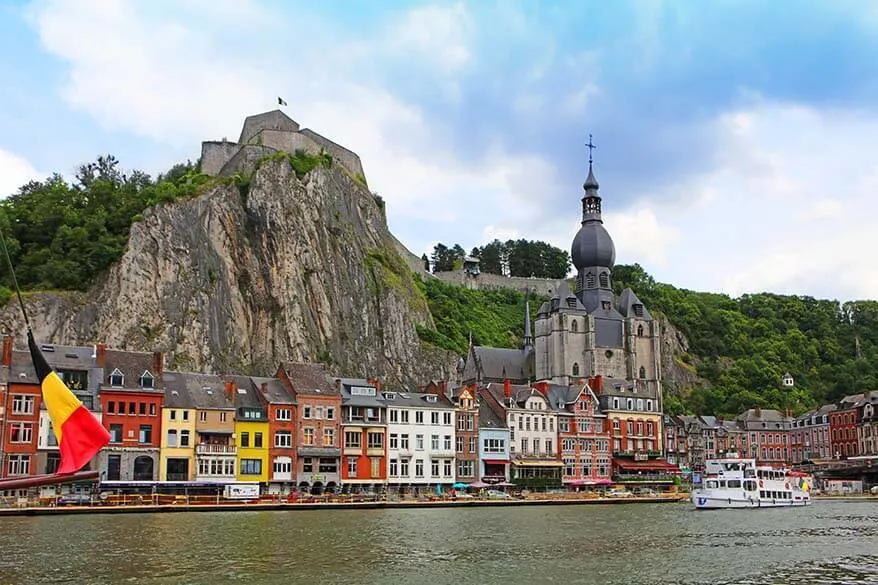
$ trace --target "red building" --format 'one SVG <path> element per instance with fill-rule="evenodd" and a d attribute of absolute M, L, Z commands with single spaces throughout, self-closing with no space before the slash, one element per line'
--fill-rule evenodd
<path fill-rule="evenodd" d="M 322 364 L 284 362 L 280 366 L 276 374 L 296 403 L 296 417 L 295 424 L 297 432 L 295 477 L 300 491 L 310 491 L 314 493 L 337 490 L 340 484 L 341 430 L 341 395 L 333 379 Z"/>
<path fill-rule="evenodd" d="M 159 476 L 159 455 L 161 440 L 162 407 L 164 399 L 162 376 L 163 372 L 163 354 L 159 352 L 153 353 L 110 350 L 99 344 L 96 348 L 96 363 L 104 372 L 99 391 L 103 423 L 110 433 L 110 444 L 99 454 L 98 465 L 102 479 L 113 481 L 157 481 Z"/>
<path fill-rule="evenodd" d="M 3 338 L 2 355 L 3 370 L 7 375 L 7 383 L 0 386 L 0 395 L 3 407 L 0 412 L 2 431 L 2 466 L 0 466 L 0 476 L 7 477 L 34 475 L 38 473 L 36 459 L 40 419 L 41 389 L 34 372 L 29 352 L 13 352 L 13 337 L 7 336 Z"/>
<path fill-rule="evenodd" d="M 278 488 L 281 494 L 286 494 L 295 491 L 296 445 L 296 408 L 294 399 L 285 387 L 282 381 L 276 378 L 252 378 L 254 384 L 258 385 L 260 390 L 259 394 L 267 407 L 269 426 L 269 481 L 270 487 Z"/>
<path fill-rule="evenodd" d="M 587 384 L 575 384 L 567 386 L 539 382 L 534 385 L 543 393 L 547 395 L 558 411 L 558 423 L 561 458 L 563 464 L 562 473 L 562 484 L 572 487 L 590 485 L 606 484 L 611 482 L 610 448 L 610 438 L 607 428 L 607 417 L 599 411 L 599 401 Z"/>
<path fill-rule="evenodd" d="M 342 409 L 343 455 L 341 472 L 342 491 L 380 491 L 387 481 L 387 408 L 380 395 L 380 383 L 372 380 L 352 379 L 339 379 L 338 388 L 341 394 Z"/>
<path fill-rule="evenodd" d="M 845 458 L 859 455 L 859 444 L 857 432 L 861 410 L 860 406 L 863 400 L 863 394 L 844 397 L 837 405 L 837 409 L 829 414 L 830 444 L 831 456 L 835 458 Z"/>

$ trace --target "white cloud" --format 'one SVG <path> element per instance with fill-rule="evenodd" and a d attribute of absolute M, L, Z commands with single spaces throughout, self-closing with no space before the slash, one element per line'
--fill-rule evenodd
<path fill-rule="evenodd" d="M 731 112 L 716 119 L 716 132 L 724 153 L 715 168 L 673 188 L 696 196 L 697 203 L 656 209 L 657 221 L 678 231 L 680 237 L 668 247 L 669 267 L 655 271 L 658 279 L 695 289 L 721 291 L 733 294 L 767 291 L 832 298 L 878 298 L 878 272 L 874 268 L 874 250 L 878 249 L 878 234 L 874 221 L 878 214 L 878 199 L 874 195 L 878 182 L 878 151 L 873 138 L 878 132 L 878 115 L 854 111 L 817 110 L 793 104 L 761 102 L 741 111 Z"/>
<path fill-rule="evenodd" d="M 5 150 L 0 149 L 0 198 L 4 198 L 15 193 L 23 185 L 32 180 L 40 180 L 46 176 L 38 171 L 25 159 Z"/>

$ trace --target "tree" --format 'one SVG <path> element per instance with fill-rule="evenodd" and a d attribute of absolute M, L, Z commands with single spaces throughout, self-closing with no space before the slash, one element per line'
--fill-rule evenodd
<path fill-rule="evenodd" d="M 487 273 L 501 275 L 505 274 L 504 267 L 506 264 L 506 251 L 503 243 L 496 239 L 480 248 L 475 248 L 472 255 L 480 258 L 480 270 Z"/>
<path fill-rule="evenodd" d="M 426 254 L 423 254 L 421 258 L 422 261 L 424 266 L 424 270 L 427 272 L 430 272 L 430 261 Z"/>

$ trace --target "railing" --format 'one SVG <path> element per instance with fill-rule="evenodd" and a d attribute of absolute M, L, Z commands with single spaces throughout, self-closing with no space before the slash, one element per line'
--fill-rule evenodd
<path fill-rule="evenodd" d="M 617 474 L 613 475 L 613 480 L 619 482 L 652 482 L 659 481 L 666 482 L 674 481 L 676 475 L 663 473 L 653 474 L 643 473 L 645 474 Z"/>
<path fill-rule="evenodd" d="M 209 455 L 213 454 L 226 455 L 237 455 L 237 446 L 218 444 L 198 444 L 196 447 L 196 454 L 201 455 Z"/>

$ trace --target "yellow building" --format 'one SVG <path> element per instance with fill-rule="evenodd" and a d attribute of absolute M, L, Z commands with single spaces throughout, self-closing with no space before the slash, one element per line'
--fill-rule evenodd
<path fill-rule="evenodd" d="M 258 391 L 255 385 L 249 377 L 239 376 L 232 376 L 236 386 L 235 399 L 235 431 L 238 449 L 237 470 L 237 481 L 243 481 L 267 483 L 270 475 L 269 464 L 269 426 L 266 406 L 258 395 Z"/>
<path fill-rule="evenodd" d="M 185 388 L 176 388 L 172 377 L 166 383 L 165 403 L 162 409 L 162 431 L 160 449 L 160 460 L 159 481 L 193 481 L 195 477 L 196 411 Z"/>

